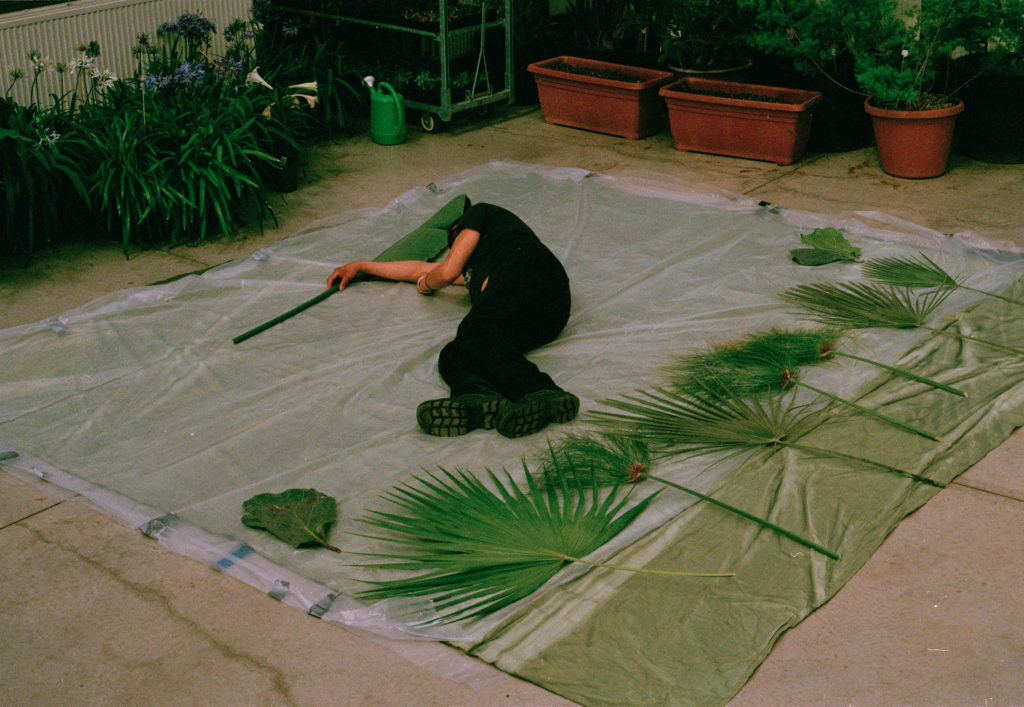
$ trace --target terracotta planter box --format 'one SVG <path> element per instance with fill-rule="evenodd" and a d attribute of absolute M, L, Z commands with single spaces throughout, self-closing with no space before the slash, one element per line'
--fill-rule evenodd
<path fill-rule="evenodd" d="M 662 129 L 664 108 L 657 89 L 673 80 L 672 72 L 649 69 L 569 56 L 561 56 L 530 64 L 527 69 L 535 78 L 540 105 L 546 122 L 639 140 Z"/>
<path fill-rule="evenodd" d="M 733 82 L 694 78 L 679 80 L 659 90 L 667 105 L 671 130 L 676 149 L 684 151 L 695 151 L 774 162 L 778 164 L 791 164 L 803 155 L 809 137 L 814 106 L 824 98 L 821 92 Z"/>

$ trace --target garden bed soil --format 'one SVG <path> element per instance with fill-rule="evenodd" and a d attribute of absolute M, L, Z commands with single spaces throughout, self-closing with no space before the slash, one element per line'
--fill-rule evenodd
<path fill-rule="evenodd" d="M 554 71 L 560 71 L 573 74 L 622 82 L 639 84 L 645 80 L 635 75 L 619 69 L 581 65 L 562 60 L 546 63 L 545 67 Z"/>

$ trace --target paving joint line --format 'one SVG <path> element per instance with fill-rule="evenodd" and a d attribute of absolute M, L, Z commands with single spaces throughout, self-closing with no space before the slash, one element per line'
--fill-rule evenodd
<path fill-rule="evenodd" d="M 55 501 L 51 504 L 26 515 L 18 518 L 4 525 L 0 526 L 0 532 L 28 520 L 65 503 L 67 499 L 63 500 Z"/>

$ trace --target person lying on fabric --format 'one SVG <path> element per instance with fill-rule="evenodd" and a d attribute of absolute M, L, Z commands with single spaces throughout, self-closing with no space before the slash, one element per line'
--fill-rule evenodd
<path fill-rule="evenodd" d="M 502 207 L 485 203 L 471 205 L 467 199 L 466 209 L 450 230 L 448 255 L 438 263 L 419 261 L 355 261 L 334 269 L 326 283 L 342 289 L 360 273 L 414 284 L 424 296 L 450 285 L 466 285 L 472 307 L 459 326 L 455 338 L 439 352 L 439 372 L 451 390 L 448 398 L 424 401 L 417 408 L 417 422 L 428 435 L 457 436 L 478 428 L 495 429 L 507 438 L 533 434 L 551 423 L 565 423 L 575 418 L 579 408 L 578 397 L 560 388 L 523 354 L 555 339 L 568 321 L 571 300 L 568 276 L 560 262 L 519 217 Z"/>

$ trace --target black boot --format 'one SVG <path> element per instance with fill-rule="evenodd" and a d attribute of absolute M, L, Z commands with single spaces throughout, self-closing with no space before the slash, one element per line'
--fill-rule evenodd
<path fill-rule="evenodd" d="M 463 435 L 477 428 L 491 429 L 495 427 L 497 415 L 511 402 L 495 391 L 494 393 L 467 393 L 447 398 L 426 401 L 417 406 L 417 420 L 422 430 L 430 435 L 447 437 Z"/>

